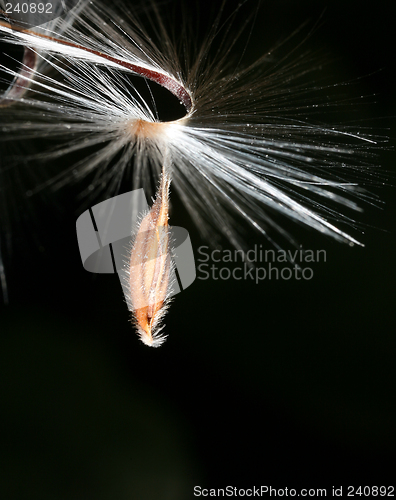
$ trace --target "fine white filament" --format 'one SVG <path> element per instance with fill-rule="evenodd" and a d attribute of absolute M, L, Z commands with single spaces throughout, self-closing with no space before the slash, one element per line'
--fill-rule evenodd
<path fill-rule="evenodd" d="M 130 169 L 134 188 L 150 186 L 160 176 L 164 149 L 168 150 L 172 160 L 170 172 L 172 184 L 204 236 L 211 237 L 213 230 L 222 234 L 238 247 L 244 246 L 236 219 L 241 219 L 267 236 L 270 227 L 288 237 L 278 220 L 280 215 L 343 242 L 360 244 L 358 240 L 339 226 L 340 221 L 353 226 L 353 221 L 342 215 L 336 205 L 359 210 L 356 200 L 363 196 L 356 182 L 347 181 L 350 172 L 365 168 L 364 158 L 367 150 L 376 143 L 376 139 L 352 129 L 328 127 L 303 120 L 299 112 L 294 119 L 289 113 L 282 117 L 282 108 L 290 95 L 302 93 L 297 80 L 304 70 L 287 60 L 277 63 L 266 55 L 247 67 L 229 64 L 234 46 L 221 44 L 217 54 L 209 57 L 211 44 L 221 36 L 221 23 L 216 20 L 194 58 L 185 56 L 166 30 L 158 6 L 153 2 L 134 10 L 133 3 L 129 10 L 119 2 L 112 3 L 96 0 L 81 3 L 63 19 L 59 18 L 46 26 L 30 29 L 13 29 L 5 16 L 0 17 L 0 34 L 4 42 L 21 46 L 35 55 L 35 68 L 13 69 L 3 62 L 0 69 L 15 80 L 26 70 L 16 84 L 23 90 L 3 95 L 3 135 L 13 139 L 43 137 L 58 141 L 57 148 L 41 153 L 40 160 L 51 159 L 81 151 L 81 160 L 52 180 L 58 187 L 96 173 L 92 191 L 116 192 L 121 180 Z M 185 108 L 185 116 L 173 121 L 161 121 L 151 103 L 143 101 L 131 88 L 130 75 L 137 75 L 157 82 L 179 98 Z M 143 31 L 141 19 L 144 15 L 151 20 L 154 36 Z M 96 146 L 96 152 L 85 154 L 84 150 Z"/>

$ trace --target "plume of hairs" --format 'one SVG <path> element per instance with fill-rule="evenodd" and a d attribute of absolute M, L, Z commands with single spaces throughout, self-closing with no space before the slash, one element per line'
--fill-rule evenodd
<path fill-rule="evenodd" d="M 359 186 L 347 180 L 349 171 L 363 169 L 367 148 L 376 144 L 376 139 L 352 129 L 312 124 L 300 117 L 308 107 L 299 78 L 308 71 L 303 59 L 297 63 L 289 57 L 274 61 L 269 52 L 245 68 L 230 64 L 234 44 L 220 41 L 216 56 L 209 56 L 211 44 L 225 36 L 233 23 L 221 21 L 221 13 L 210 29 L 194 60 L 186 56 L 166 30 L 159 7 L 152 1 L 142 7 L 128 7 L 118 1 L 109 6 L 105 1 L 82 2 L 66 16 L 38 28 L 13 27 L 6 16 L 0 17 L 0 33 L 4 42 L 24 47 L 24 58 L 20 71 L 2 63 L 0 69 L 15 80 L 2 99 L 3 114 L 6 118 L 3 133 L 15 139 L 43 137 L 58 140 L 57 147 L 40 155 L 41 161 L 81 151 L 81 160 L 51 180 L 56 187 L 94 175 L 89 191 L 115 193 L 123 177 L 131 168 L 134 188 L 142 187 L 147 191 L 162 172 L 161 184 L 153 209 L 165 201 L 161 196 L 172 184 L 204 236 L 209 237 L 215 232 L 222 234 L 238 248 L 243 247 L 243 241 L 232 212 L 269 238 L 268 228 L 274 229 L 287 238 L 291 238 L 278 223 L 278 214 L 343 242 L 361 244 L 353 236 L 339 227 L 338 222 L 354 223 L 334 209 L 335 204 L 359 210 L 356 199 L 363 196 Z M 137 75 L 166 89 L 177 98 L 184 110 L 184 115 L 172 121 L 161 121 L 154 104 L 145 99 L 131 81 L 131 75 Z M 135 318 L 141 335 L 152 346 L 151 326 L 158 323 L 155 316 L 162 313 L 166 297 L 163 286 L 167 278 L 153 273 L 148 287 L 156 287 L 159 297 L 148 318 L 146 313 Z M 150 18 L 153 34 L 145 32 L 141 17 Z M 144 219 L 146 225 L 159 224 L 152 213 Z M 164 174 L 164 158 L 168 154 L 171 163 Z M 84 150 L 99 145 L 97 150 L 84 156 Z M 168 218 L 167 201 L 161 224 Z M 158 246 L 158 240 L 144 243 Z"/>

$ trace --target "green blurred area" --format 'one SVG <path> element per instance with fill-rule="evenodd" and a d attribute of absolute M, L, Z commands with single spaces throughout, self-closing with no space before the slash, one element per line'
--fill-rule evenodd
<path fill-rule="evenodd" d="M 0 484 L 2 499 L 120 499 L 142 498 L 185 499 L 189 492 L 191 483 L 197 476 L 196 465 L 187 444 L 189 439 L 188 425 L 155 389 L 144 386 L 144 375 L 140 381 L 129 379 L 112 353 L 92 337 L 87 339 L 81 326 L 69 322 L 66 318 L 54 315 L 45 310 L 23 311 L 13 309 L 2 314 L 0 358 L 1 443 L 0 452 Z"/>

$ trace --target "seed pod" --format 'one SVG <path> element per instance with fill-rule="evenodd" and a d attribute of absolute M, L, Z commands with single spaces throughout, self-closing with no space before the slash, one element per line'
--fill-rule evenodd
<path fill-rule="evenodd" d="M 161 322 L 169 302 L 169 296 L 172 286 L 173 265 L 170 242 L 170 234 L 168 222 L 170 176 L 163 172 L 154 204 L 148 214 L 143 217 L 131 249 L 127 273 L 127 284 L 129 299 L 129 307 L 133 315 L 133 322 L 136 326 L 142 342 L 147 345 L 156 347 L 162 344 L 166 337 L 161 334 L 162 327 Z"/>

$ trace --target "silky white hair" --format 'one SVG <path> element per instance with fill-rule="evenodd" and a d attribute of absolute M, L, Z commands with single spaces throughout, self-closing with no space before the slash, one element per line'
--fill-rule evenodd
<path fill-rule="evenodd" d="M 79 3 L 75 10 L 45 26 L 24 31 L 11 29 L 6 18 L 0 25 L 3 40 L 32 51 L 37 59 L 37 66 L 25 75 L 22 86 L 25 90 L 16 97 L 3 95 L 3 103 L 13 104 L 2 109 L 5 119 L 2 129 L 4 136 L 15 139 L 43 137 L 58 140 L 58 146 L 37 156 L 42 161 L 81 151 L 81 160 L 60 173 L 51 183 L 58 186 L 95 174 L 90 189 L 99 193 L 105 187 L 107 195 L 116 192 L 125 173 L 132 168 L 133 186 L 147 189 L 160 174 L 164 148 L 168 149 L 172 158 L 172 184 L 204 236 L 212 238 L 213 232 L 222 234 L 237 247 L 243 247 L 243 238 L 233 213 L 272 240 L 271 227 L 291 239 L 282 227 L 278 214 L 343 242 L 360 243 L 354 236 L 340 227 L 339 222 L 354 226 L 354 221 L 341 214 L 341 206 L 360 210 L 357 200 L 365 197 L 355 178 L 370 165 L 377 138 L 355 128 L 328 126 L 310 122 L 301 115 L 316 103 L 307 104 L 307 90 L 298 79 L 307 72 L 307 60 L 304 56 L 295 61 L 292 54 L 279 60 L 269 52 L 245 68 L 230 63 L 234 45 L 220 42 L 215 55 L 210 54 L 211 44 L 233 28 L 228 19 L 226 31 L 219 15 L 194 57 L 185 53 L 166 30 L 160 9 L 154 1 L 143 6 L 128 8 L 117 0 L 111 8 L 100 0 Z M 161 122 L 151 103 L 145 101 L 133 87 L 129 75 L 139 75 L 162 84 L 182 101 L 187 115 L 174 121 Z M 3 64 L 0 69 L 16 80 L 21 73 Z M 145 32 L 141 19 L 146 16 L 151 20 L 152 33 Z M 84 156 L 84 150 L 93 146 L 98 150 Z"/>

